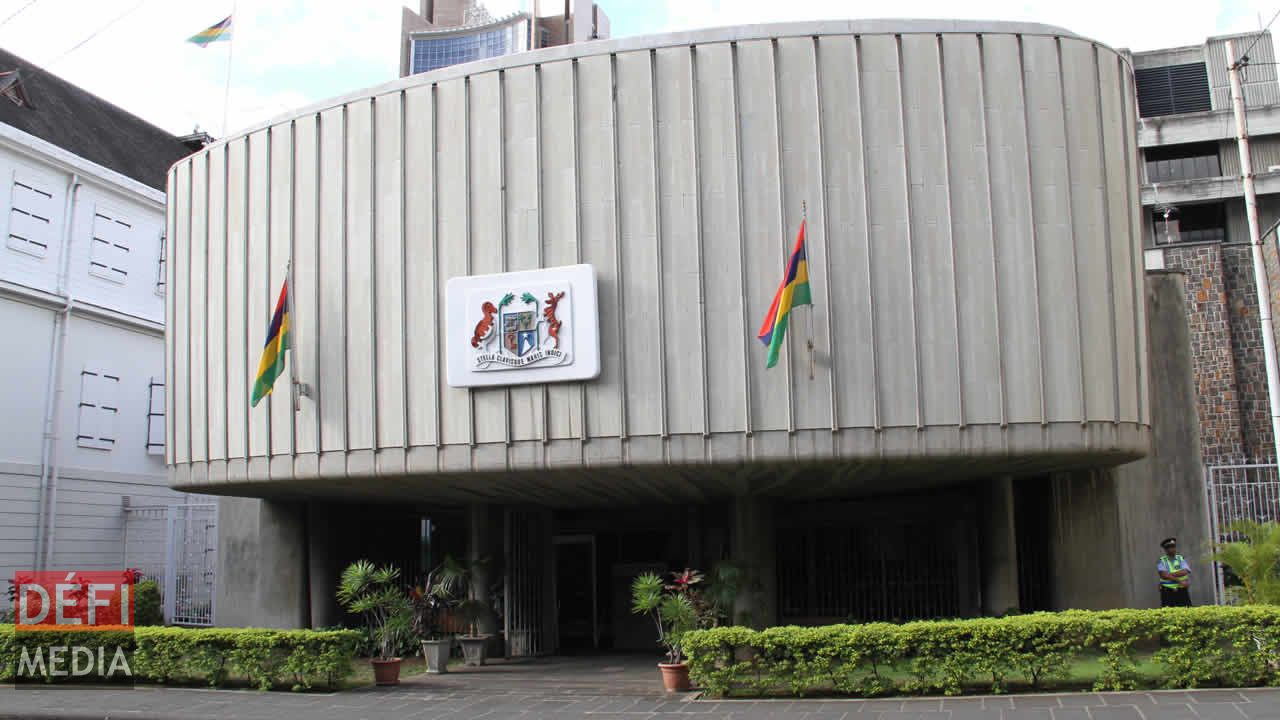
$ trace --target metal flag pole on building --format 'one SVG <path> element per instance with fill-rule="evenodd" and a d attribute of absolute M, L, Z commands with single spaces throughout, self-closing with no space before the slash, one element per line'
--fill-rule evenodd
<path fill-rule="evenodd" d="M 1256 292 L 1259 300 L 1259 318 L 1261 322 L 1271 421 L 1273 432 L 1273 448 L 1280 439 L 1280 371 L 1277 367 L 1277 361 L 1269 282 L 1264 261 L 1258 217 L 1256 191 L 1249 147 L 1244 99 L 1239 70 L 1248 62 L 1247 54 L 1236 60 L 1233 41 L 1227 39 L 1226 46 L 1232 104 L 1236 127 L 1236 136 L 1240 160 Z M 1276 452 L 1276 459 L 1280 464 L 1280 452 Z"/>
<path fill-rule="evenodd" d="M 234 42 L 234 36 L 232 30 L 232 25 L 236 10 L 235 2 L 233 1 L 231 14 L 221 21 L 203 30 L 186 40 L 203 48 L 207 47 L 211 43 L 224 41 L 228 42 L 228 54 L 225 75 L 223 115 L 221 134 L 225 136 L 227 129 L 229 98 Z"/>
<path fill-rule="evenodd" d="M 225 138 L 227 131 L 229 108 L 229 96 L 231 81 L 232 66 L 234 47 L 234 33 L 229 33 L 228 42 L 228 52 L 225 76 L 224 91 L 223 114 L 221 134 Z M 232 9 L 232 13 L 228 18 L 228 23 L 227 27 L 229 31 L 231 27 L 231 21 L 235 17 L 236 9 L 235 2 L 233 2 Z"/>
<path fill-rule="evenodd" d="M 301 394 L 298 377 L 296 351 L 292 360 L 288 365 L 290 373 L 290 391 L 291 405 L 295 413 L 300 410 L 299 398 Z M 296 305 L 294 301 L 294 283 L 292 275 L 292 243 L 290 243 L 290 258 L 286 264 L 285 280 L 287 291 L 287 303 L 291 314 L 295 311 Z M 290 351 L 297 346 L 296 317 L 290 317 Z"/>
<path fill-rule="evenodd" d="M 810 303 L 809 309 L 806 313 L 807 319 L 807 331 L 808 329 L 806 344 L 809 362 L 809 381 L 815 380 L 815 354 L 813 320 L 813 307 Z M 807 202 L 802 200 L 802 225 L 807 226 Z M 807 246 L 807 233 L 804 238 L 805 252 L 806 261 L 808 257 Z"/>

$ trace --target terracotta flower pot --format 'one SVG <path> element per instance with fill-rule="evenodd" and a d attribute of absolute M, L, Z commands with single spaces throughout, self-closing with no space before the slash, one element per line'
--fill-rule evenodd
<path fill-rule="evenodd" d="M 664 687 L 667 692 L 685 692 L 691 689 L 688 664 L 682 662 L 677 664 L 659 663 L 658 666 L 662 673 Z"/>
<path fill-rule="evenodd" d="M 399 678 L 401 662 L 401 658 L 394 658 L 387 660 L 380 660 L 374 659 L 370 660 L 374 672 L 375 684 L 381 686 L 397 685 Z"/>

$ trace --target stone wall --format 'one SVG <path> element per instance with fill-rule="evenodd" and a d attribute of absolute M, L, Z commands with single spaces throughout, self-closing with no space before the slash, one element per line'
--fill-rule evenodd
<path fill-rule="evenodd" d="M 1245 457 L 1249 459 L 1263 459 L 1274 457 L 1274 444 L 1269 409 L 1265 357 L 1251 250 L 1247 245 L 1222 246 L 1222 265 L 1225 272 L 1232 347 L 1240 409 L 1240 419 Z"/>
<path fill-rule="evenodd" d="M 1230 313 L 1224 269 L 1222 246 L 1215 245 L 1168 248 L 1165 253 L 1165 268 L 1182 271 L 1185 275 L 1186 301 L 1203 457 L 1206 464 L 1220 464 L 1244 460 L 1244 437 L 1236 376 L 1236 356 L 1232 348 Z"/>

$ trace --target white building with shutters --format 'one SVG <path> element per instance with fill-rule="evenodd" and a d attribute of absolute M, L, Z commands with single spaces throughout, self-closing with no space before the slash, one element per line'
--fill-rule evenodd
<path fill-rule="evenodd" d="M 15 572 L 36 569 L 109 569 L 123 565 L 125 506 L 171 504 L 188 497 L 167 487 L 164 463 L 164 394 L 165 196 L 162 190 L 165 167 L 191 150 L 183 141 L 5 53 L 0 53 L 0 71 L 16 71 L 20 79 L 0 94 L 0 333 L 4 338 L 0 362 L 0 577 L 12 578 Z"/>

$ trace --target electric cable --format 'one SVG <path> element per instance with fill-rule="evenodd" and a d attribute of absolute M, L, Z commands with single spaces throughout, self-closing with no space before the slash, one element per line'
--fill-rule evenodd
<path fill-rule="evenodd" d="M 34 4 L 39 0 L 29 0 L 28 2 L 12 13 L 1 21 L 0 22 L 0 27 L 2 27 Z"/>
<path fill-rule="evenodd" d="M 118 15 L 96 30 L 83 40 L 76 44 L 49 62 L 44 64 L 44 68 L 49 68 L 73 52 L 91 41 L 115 24 L 141 7 L 148 0 L 140 0 L 122 13 Z"/>
<path fill-rule="evenodd" d="M 1243 63 L 1247 64 L 1247 58 L 1249 53 L 1256 45 L 1263 35 L 1270 27 L 1280 15 L 1280 9 L 1273 16 L 1273 17 L 1261 31 L 1255 36 L 1253 41 L 1247 49 L 1240 56 L 1235 62 L 1238 67 Z"/>

